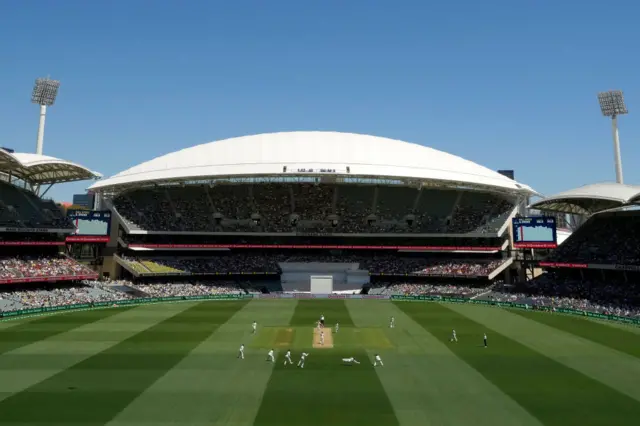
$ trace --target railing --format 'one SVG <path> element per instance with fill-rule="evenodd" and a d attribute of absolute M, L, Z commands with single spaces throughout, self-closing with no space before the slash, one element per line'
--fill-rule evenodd
<path fill-rule="evenodd" d="M 32 308 L 19 310 L 0 312 L 0 318 L 5 318 L 62 311 L 97 308 L 113 306 L 124 306 L 154 303 L 181 301 L 214 300 L 237 300 L 253 298 L 253 295 L 241 294 L 224 294 L 220 295 L 177 296 L 169 297 L 143 298 L 87 303 L 65 305 L 37 308 Z"/>
<path fill-rule="evenodd" d="M 485 300 L 480 300 L 450 297 L 430 296 L 413 296 L 393 295 L 390 300 L 405 301 L 428 301 L 458 303 L 465 303 L 496 306 L 506 308 L 515 308 L 529 310 L 535 310 L 549 312 L 555 312 L 600 319 L 610 320 L 629 324 L 640 325 L 640 319 L 631 318 L 612 315 L 603 314 L 587 311 L 564 308 L 556 308 L 545 306 L 506 302 L 500 302 Z"/>

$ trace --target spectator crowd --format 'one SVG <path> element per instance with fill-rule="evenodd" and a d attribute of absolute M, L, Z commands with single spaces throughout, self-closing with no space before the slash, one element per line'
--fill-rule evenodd
<path fill-rule="evenodd" d="M 274 254 L 240 254 L 218 255 L 199 258 L 195 257 L 157 257 L 142 259 L 123 256 L 124 260 L 136 271 L 143 274 L 175 274 L 175 273 L 204 275 L 209 274 L 281 273 L 280 263 L 358 263 L 360 269 L 367 270 L 372 274 L 434 276 L 467 277 L 486 277 L 502 264 L 505 260 L 471 259 L 464 259 L 458 260 L 423 257 L 373 256 L 353 255 L 296 255 Z"/>
<path fill-rule="evenodd" d="M 254 183 L 250 184 L 229 184 L 141 189 L 120 195 L 113 200 L 117 210 L 134 228 L 156 231 L 223 232 L 295 232 L 318 233 L 455 233 L 461 234 L 494 232 L 503 225 L 514 206 L 513 202 L 488 193 L 466 192 L 458 198 L 458 191 L 443 189 L 421 189 L 398 187 L 296 183 Z"/>
<path fill-rule="evenodd" d="M 549 261 L 556 262 L 587 263 L 596 264 L 613 264 L 631 266 L 640 266 L 640 221 L 640 215 L 624 213 L 603 214 L 594 216 L 585 224 L 581 227 L 550 256 Z"/>
<path fill-rule="evenodd" d="M 0 280 L 15 280 L 29 278 L 51 278 L 69 276 L 79 276 L 93 274 L 95 273 L 72 259 L 65 257 L 9 257 L 5 258 L 0 258 Z"/>

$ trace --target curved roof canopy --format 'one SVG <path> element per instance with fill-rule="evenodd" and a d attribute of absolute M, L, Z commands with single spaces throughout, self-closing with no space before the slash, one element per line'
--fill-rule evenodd
<path fill-rule="evenodd" d="M 102 178 L 100 174 L 77 164 L 56 158 L 32 153 L 10 153 L 0 149 L 0 172 L 10 174 L 14 177 L 36 185 L 51 184 L 96 179 Z"/>
<path fill-rule="evenodd" d="M 543 199 L 532 204 L 530 207 L 545 211 L 549 211 L 585 215 L 590 215 L 602 211 L 622 206 L 630 202 L 635 199 L 640 199 L 640 186 L 636 186 L 614 183 L 598 183 L 584 186 L 563 192 Z"/>
<path fill-rule="evenodd" d="M 94 184 L 90 189 L 99 191 L 137 184 L 235 177 L 266 176 L 334 175 L 344 177 L 406 178 L 420 180 L 447 181 L 455 183 L 497 188 L 520 192 L 533 193 L 532 189 L 478 164 L 450 154 L 416 144 L 374 136 L 337 132 L 299 131 L 254 135 L 223 140 L 195 146 L 152 159 Z"/>

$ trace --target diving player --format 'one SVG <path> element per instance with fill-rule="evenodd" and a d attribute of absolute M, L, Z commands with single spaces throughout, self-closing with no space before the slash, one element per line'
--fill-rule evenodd
<path fill-rule="evenodd" d="M 345 363 L 350 364 L 354 363 L 357 364 L 361 364 L 353 357 L 349 357 L 351 358 L 344 358 L 341 360 Z"/>

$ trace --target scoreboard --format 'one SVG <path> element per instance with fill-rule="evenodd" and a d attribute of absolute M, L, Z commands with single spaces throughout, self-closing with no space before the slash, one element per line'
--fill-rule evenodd
<path fill-rule="evenodd" d="M 512 222 L 513 228 L 513 239 L 515 248 L 531 248 L 548 249 L 557 247 L 557 241 L 556 218 L 552 217 L 541 216 L 535 217 L 513 218 Z"/>
<path fill-rule="evenodd" d="M 111 211 L 77 210 L 68 210 L 67 215 L 73 222 L 76 228 L 75 233 L 66 238 L 66 242 L 89 243 L 103 243 L 109 241 L 111 225 Z"/>

